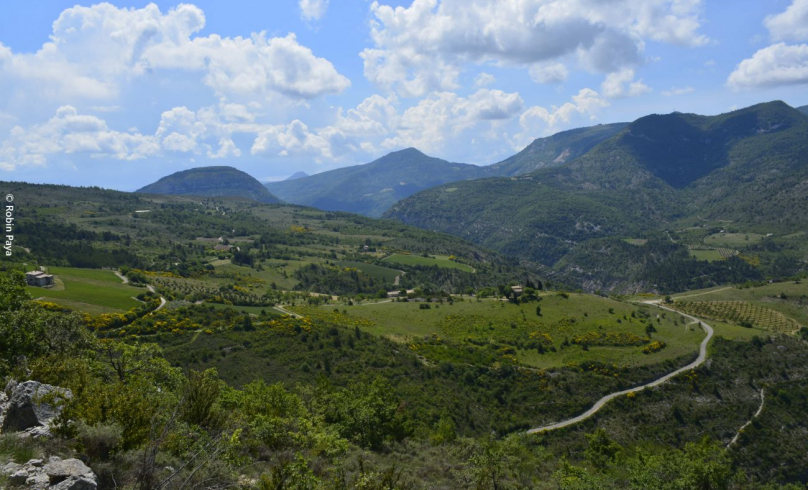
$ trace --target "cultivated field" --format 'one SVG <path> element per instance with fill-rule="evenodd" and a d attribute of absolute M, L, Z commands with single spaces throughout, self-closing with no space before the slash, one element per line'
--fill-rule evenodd
<path fill-rule="evenodd" d="M 425 257 L 416 255 L 393 254 L 382 260 L 393 264 L 431 266 L 456 269 L 467 272 L 475 272 L 474 268 L 468 265 L 449 260 L 448 256 Z"/>
<path fill-rule="evenodd" d="M 712 288 L 708 290 L 692 291 L 672 296 L 675 301 L 682 301 L 705 302 L 709 301 L 720 302 L 744 302 L 759 307 L 773 310 L 778 312 L 802 326 L 808 326 L 808 284 L 804 281 L 789 281 L 762 285 L 758 287 L 741 288 L 731 287 Z"/>

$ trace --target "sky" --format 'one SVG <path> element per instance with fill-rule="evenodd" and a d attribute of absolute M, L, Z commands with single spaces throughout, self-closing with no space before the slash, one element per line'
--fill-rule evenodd
<path fill-rule="evenodd" d="M 484 165 L 502 161 L 536 139 L 570 128 L 635 119 L 653 113 L 686 112 L 713 115 L 776 99 L 796 107 L 808 104 L 808 0 L 262 0 L 196 1 L 191 3 L 126 1 L 76 4 L 76 0 L 2 0 L 0 14 L 0 180 L 92 186 L 132 191 L 171 173 L 199 166 L 232 165 L 263 181 L 281 180 L 298 171 L 313 173 L 366 162 L 408 146 L 450 161 Z"/>

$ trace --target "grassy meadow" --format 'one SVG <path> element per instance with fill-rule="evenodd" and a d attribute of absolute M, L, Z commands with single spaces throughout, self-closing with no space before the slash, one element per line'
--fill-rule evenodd
<path fill-rule="evenodd" d="M 475 269 L 470 266 L 450 260 L 448 256 L 425 257 L 416 255 L 397 254 L 393 254 L 382 260 L 394 264 L 425 266 L 435 266 L 444 268 L 457 269 L 466 272 L 474 273 Z"/>
<path fill-rule="evenodd" d="M 510 362 L 536 368 L 549 368 L 589 362 L 600 362 L 629 367 L 658 363 L 695 352 L 704 335 L 703 331 L 690 325 L 679 315 L 646 305 L 641 306 L 586 294 L 569 294 L 568 298 L 558 294 L 546 294 L 540 302 L 516 304 L 491 299 L 479 300 L 467 297 L 460 301 L 430 304 L 428 310 L 418 302 L 374 302 L 339 307 L 335 314 L 333 305 L 294 308 L 298 313 L 324 319 L 331 315 L 370 333 L 405 344 L 432 362 L 450 360 L 475 364 L 491 362 Z M 643 352 L 653 340 L 664 342 L 664 348 L 654 352 Z M 646 340 L 646 327 L 653 325 L 651 341 Z M 542 315 L 537 315 L 537 305 Z"/>
<path fill-rule="evenodd" d="M 106 270 L 72 268 L 68 267 L 49 267 L 48 272 L 55 275 L 55 286 L 51 288 L 27 287 L 29 294 L 34 298 L 41 298 L 85 312 L 95 314 L 102 313 L 123 312 L 135 307 L 140 304 L 134 297 L 146 290 L 124 284 L 112 271 Z"/>

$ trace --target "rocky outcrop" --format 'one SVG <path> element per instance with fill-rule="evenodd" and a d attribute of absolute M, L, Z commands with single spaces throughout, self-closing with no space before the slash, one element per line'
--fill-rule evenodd
<path fill-rule="evenodd" d="M 47 436 L 49 423 L 61 413 L 61 403 L 72 398 L 72 394 L 69 390 L 33 381 L 27 381 L 19 384 L 8 383 L 6 394 L 8 398 L 4 404 L 0 398 L 0 411 L 2 419 L 2 432 L 29 432 L 32 437 Z"/>
<path fill-rule="evenodd" d="M 97 478 L 90 468 L 78 459 L 61 459 L 57 457 L 50 457 L 47 463 L 40 459 L 31 460 L 24 464 L 8 463 L 4 466 L 0 466 L 0 472 L 6 476 L 10 484 L 34 490 L 97 490 Z"/>

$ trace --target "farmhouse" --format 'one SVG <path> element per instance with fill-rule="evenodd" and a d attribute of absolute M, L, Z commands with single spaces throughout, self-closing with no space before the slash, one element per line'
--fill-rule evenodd
<path fill-rule="evenodd" d="M 398 298 L 400 295 L 400 291 L 390 291 L 387 293 L 387 297 L 390 298 Z"/>
<path fill-rule="evenodd" d="M 523 288 L 521 285 L 517 285 L 515 286 L 511 286 L 511 290 L 513 291 L 514 295 L 518 297 L 519 296 L 523 293 Z"/>
<path fill-rule="evenodd" d="M 26 283 L 30 286 L 42 287 L 55 284 L 54 283 L 53 275 L 47 274 L 41 271 L 32 271 L 26 273 Z"/>

